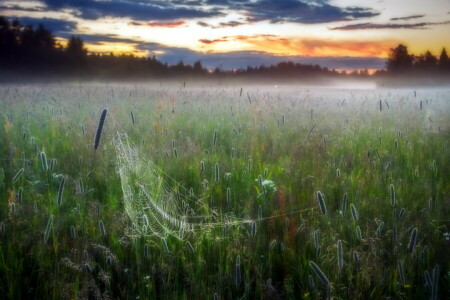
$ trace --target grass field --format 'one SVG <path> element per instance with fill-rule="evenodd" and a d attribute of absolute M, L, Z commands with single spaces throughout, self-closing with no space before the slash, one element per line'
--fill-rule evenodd
<path fill-rule="evenodd" d="M 450 221 L 450 89 L 413 90 L 312 88 L 291 86 L 194 86 L 181 84 L 167 85 L 84 84 L 18 85 L 0 86 L 0 297 L 6 299 L 320 299 L 447 299 L 450 295 L 449 277 Z M 104 125 L 97 128 L 103 108 L 108 108 Z"/>

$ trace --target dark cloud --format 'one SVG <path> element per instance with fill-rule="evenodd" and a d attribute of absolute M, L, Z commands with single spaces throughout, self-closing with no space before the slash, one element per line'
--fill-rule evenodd
<path fill-rule="evenodd" d="M 37 0 L 46 5 L 44 10 L 58 11 L 64 9 L 72 9 L 76 15 L 84 19 L 97 19 L 103 17 L 128 17 L 136 21 L 169 21 L 222 16 L 226 15 L 233 11 L 239 12 L 246 16 L 245 22 L 239 21 L 223 22 L 216 26 L 208 26 L 213 28 L 234 27 L 253 22 L 262 21 L 269 21 L 273 23 L 289 22 L 310 24 L 352 20 L 376 16 L 380 13 L 366 7 L 340 7 L 330 3 L 331 0 L 108 0 Z M 38 10 L 42 12 L 42 8 L 28 8 L 15 4 L 3 7 L 5 8 L 32 12 Z"/>
<path fill-rule="evenodd" d="M 19 11 L 34 12 L 38 12 L 45 11 L 41 8 L 36 8 L 24 7 L 19 5 L 13 4 L 15 5 L 0 5 L 0 10 L 10 10 Z"/>
<path fill-rule="evenodd" d="M 445 22 L 425 22 L 409 24 L 403 23 L 404 24 L 392 23 L 377 24 L 375 23 L 364 23 L 354 24 L 331 28 L 331 30 L 350 30 L 373 29 L 426 29 L 430 26 L 437 25 L 443 25 L 450 24 L 450 20 Z"/>
<path fill-rule="evenodd" d="M 121 38 L 118 36 L 114 34 L 102 35 L 79 34 L 75 35 L 81 38 L 85 43 L 94 44 L 101 44 L 104 42 L 124 43 L 133 44 L 141 44 L 142 42 L 133 39 Z"/>
<path fill-rule="evenodd" d="M 164 1 L 152 0 L 148 1 L 122 0 L 105 1 L 87 0 L 42 0 L 50 10 L 59 10 L 65 8 L 75 9 L 81 18 L 88 19 L 97 19 L 103 17 L 129 17 L 135 20 L 139 20 L 143 21 L 150 20 L 170 20 L 209 17 L 222 15 L 218 10 L 205 10 L 198 6 L 193 6 L 197 8 L 192 8 L 185 5 L 177 5 L 171 1 Z M 192 2 L 187 1 L 188 4 Z"/>
<path fill-rule="evenodd" d="M 260 0 L 256 2 L 247 2 L 244 6 L 249 15 L 248 20 L 254 22 L 268 20 L 273 23 L 291 22 L 308 24 L 333 22 L 338 21 L 345 21 L 376 16 L 381 14 L 368 8 L 358 7 L 349 7 L 343 8 L 331 5 L 326 0 L 310 1 L 288 0 Z"/>
<path fill-rule="evenodd" d="M 226 39 L 216 39 L 212 40 L 206 39 L 201 39 L 198 41 L 204 44 L 213 44 L 222 42 L 226 42 L 228 40 Z"/>
<path fill-rule="evenodd" d="M 215 29 L 220 28 L 231 27 L 235 27 L 243 25 L 248 24 L 243 22 L 235 21 L 222 22 L 217 25 L 212 25 L 205 22 L 200 21 L 196 23 L 198 24 L 197 25 L 204 27 L 207 27 Z"/>
<path fill-rule="evenodd" d="M 166 22 L 168 21 L 162 22 L 140 22 L 135 21 L 127 23 L 130 25 L 137 26 L 159 27 L 163 27 L 170 28 L 180 27 L 186 24 L 186 22 L 182 21 Z"/>
<path fill-rule="evenodd" d="M 15 18 L 13 19 L 18 19 L 22 25 L 29 26 L 37 27 L 40 24 L 44 25 L 44 27 L 52 31 L 53 32 L 58 32 L 58 36 L 65 33 L 70 33 L 74 31 L 76 27 L 76 23 L 71 21 L 66 21 L 57 19 L 47 18 L 40 18 L 22 17 L 18 17 L 20 18 Z"/>
<path fill-rule="evenodd" d="M 228 22 L 223 22 L 219 23 L 219 27 L 235 27 L 247 24 L 242 22 L 236 21 L 230 21 Z"/>
<path fill-rule="evenodd" d="M 199 24 L 197 25 L 204 27 L 209 27 L 212 25 L 209 25 L 209 24 L 205 22 L 200 21 L 196 23 Z"/>
<path fill-rule="evenodd" d="M 412 15 L 411 16 L 401 17 L 393 18 L 389 19 L 392 21 L 403 20 L 408 20 L 422 18 L 426 15 Z"/>

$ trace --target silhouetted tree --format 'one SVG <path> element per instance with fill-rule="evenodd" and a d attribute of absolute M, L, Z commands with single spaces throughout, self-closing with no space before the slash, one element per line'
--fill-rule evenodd
<path fill-rule="evenodd" d="M 408 70 L 412 68 L 413 64 L 413 56 L 408 53 L 407 47 L 401 44 L 395 48 L 391 48 L 390 50 L 389 57 L 387 61 L 387 67 L 388 71 L 393 72 L 403 72 Z"/>
<path fill-rule="evenodd" d="M 439 69 L 444 72 L 450 72 L 450 61 L 445 48 L 444 47 L 440 55 L 438 65 L 439 65 Z"/>
<path fill-rule="evenodd" d="M 417 57 L 416 58 L 414 66 L 415 66 L 417 71 L 422 72 L 431 72 L 436 70 L 438 60 L 437 59 L 434 55 L 433 56 L 429 50 L 425 54 Z"/>
<path fill-rule="evenodd" d="M 73 36 L 69 39 L 66 51 L 69 57 L 69 59 L 71 63 L 79 66 L 84 64 L 86 60 L 85 60 L 87 55 L 87 51 L 82 40 L 78 37 Z"/>

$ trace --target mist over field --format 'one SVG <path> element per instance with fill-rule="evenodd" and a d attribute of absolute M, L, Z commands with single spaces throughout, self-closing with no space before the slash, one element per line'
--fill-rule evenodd
<path fill-rule="evenodd" d="M 0 299 L 140 300 L 145 299 L 195 300 L 256 299 L 280 300 L 383 299 L 450 299 L 450 55 L 450 0 L 398 0 L 392 1 L 330 0 L 0 0 Z"/>
<path fill-rule="evenodd" d="M 443 299 L 448 296 L 449 192 L 450 89 L 377 88 L 369 82 L 329 86 L 307 86 L 284 84 L 245 85 L 207 82 L 162 81 L 150 83 L 85 83 L 13 84 L 0 86 L 0 258 L 0 293 L 10 299 L 37 297 L 96 299 L 143 299 L 166 298 L 228 299 L 245 298 L 279 299 L 362 298 L 370 294 L 373 298 L 420 299 Z"/>

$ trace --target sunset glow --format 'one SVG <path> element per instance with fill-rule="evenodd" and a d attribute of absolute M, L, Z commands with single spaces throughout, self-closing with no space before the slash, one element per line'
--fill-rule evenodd
<path fill-rule="evenodd" d="M 436 55 L 445 47 L 450 49 L 450 38 L 443 39 L 450 31 L 450 2 L 446 0 L 416 1 L 401 0 L 387 1 L 359 1 L 355 0 L 333 1 L 268 0 L 250 1 L 165 1 L 151 0 L 145 1 L 123 0 L 106 1 L 88 0 L 79 1 L 57 0 L 28 1 L 3 1 L 0 7 L 0 14 L 13 18 L 17 18 L 24 24 L 36 25 L 42 23 L 51 29 L 55 36 L 63 40 L 73 35 L 80 36 L 89 51 L 99 53 L 133 54 L 139 56 L 155 55 L 163 61 L 172 63 L 182 58 L 190 62 L 209 56 L 220 55 L 229 55 L 231 61 L 240 52 L 269 55 L 274 58 L 285 57 L 302 59 L 315 63 L 318 57 L 326 65 L 324 58 L 349 57 L 380 58 L 379 67 L 383 67 L 383 59 L 387 57 L 389 49 L 400 43 L 406 44 L 411 52 L 419 54 L 429 50 Z M 349 69 L 364 67 L 348 65 Z"/>

